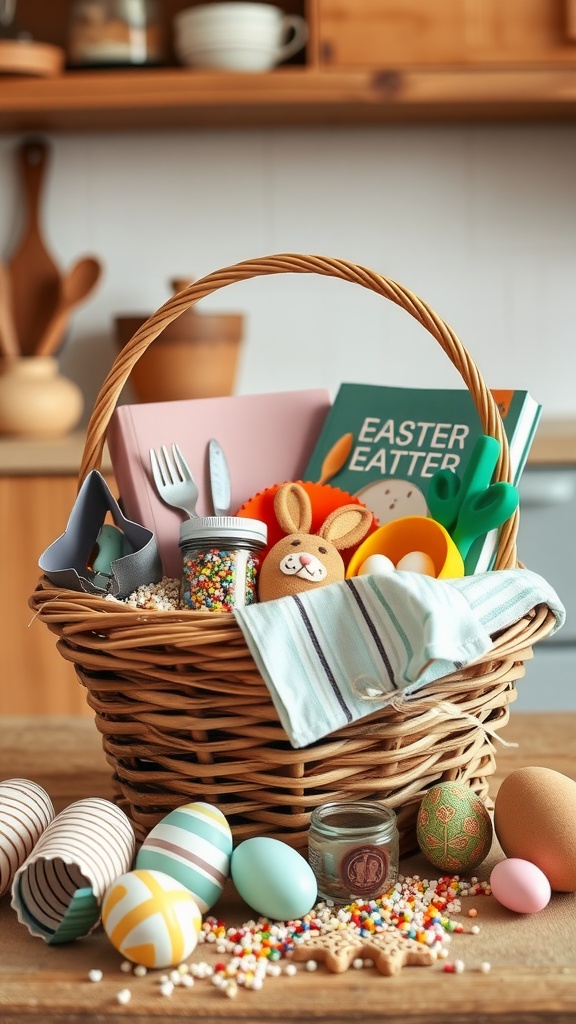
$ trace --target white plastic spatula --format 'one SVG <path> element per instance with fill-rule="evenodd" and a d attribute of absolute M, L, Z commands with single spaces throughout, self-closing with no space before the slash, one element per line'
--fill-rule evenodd
<path fill-rule="evenodd" d="M 209 444 L 209 469 L 212 503 L 215 516 L 226 516 L 230 515 L 231 486 L 229 468 L 223 451 L 217 439 L 210 439 Z"/>

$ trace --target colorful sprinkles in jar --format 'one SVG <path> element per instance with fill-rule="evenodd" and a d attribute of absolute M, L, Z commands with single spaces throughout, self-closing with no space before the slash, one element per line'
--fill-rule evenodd
<path fill-rule="evenodd" d="M 257 598 L 257 578 L 261 552 L 265 548 L 267 537 L 267 525 L 257 520 L 232 517 L 207 517 L 188 520 L 182 524 L 180 532 L 180 547 L 182 551 L 182 571 L 181 604 L 186 608 L 219 612 L 230 612 L 236 607 L 251 605 Z"/>
<path fill-rule="evenodd" d="M 182 597 L 184 605 L 189 608 L 216 611 L 230 611 L 237 605 L 250 605 L 256 600 L 257 584 L 258 560 L 246 550 L 229 550 L 213 548 L 205 552 L 197 552 L 192 556 L 183 558 L 183 590 Z"/>

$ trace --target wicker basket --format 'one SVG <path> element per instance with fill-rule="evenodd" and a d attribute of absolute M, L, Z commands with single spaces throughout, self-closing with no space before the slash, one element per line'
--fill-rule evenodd
<path fill-rule="evenodd" d="M 547 606 L 540 606 L 500 635 L 489 654 L 466 669 L 432 684 L 417 703 L 390 706 L 302 750 L 292 749 L 233 615 L 183 610 L 179 612 L 137 611 L 105 599 L 56 588 L 44 577 L 29 601 L 39 617 L 58 637 L 59 653 L 74 664 L 102 736 L 105 755 L 112 769 L 118 802 L 130 816 L 140 840 L 167 811 L 195 799 L 216 803 L 230 821 L 236 841 L 256 835 L 273 835 L 298 848 L 305 846 L 310 813 L 320 802 L 375 798 L 397 810 L 403 853 L 414 848 L 416 811 L 425 790 L 437 781 L 461 779 L 486 800 L 489 776 L 495 771 L 495 738 L 508 719 L 516 679 L 522 676 L 533 644 L 551 630 L 554 621 Z M 229 284 L 262 275 L 286 273 L 312 273 L 362 285 L 405 309 L 434 337 L 460 373 L 473 398 L 485 432 L 500 440 L 502 451 L 496 476 L 505 481 L 509 476 L 509 451 L 499 412 L 475 364 L 450 328 L 423 302 L 400 285 L 361 266 L 335 259 L 289 254 L 247 261 L 211 274 L 171 298 L 143 324 L 117 358 L 102 387 L 89 424 L 79 482 L 100 463 L 107 425 L 132 367 L 156 336 L 173 320 L 200 299 Z M 495 568 L 516 567 L 517 514 L 502 528 Z"/>

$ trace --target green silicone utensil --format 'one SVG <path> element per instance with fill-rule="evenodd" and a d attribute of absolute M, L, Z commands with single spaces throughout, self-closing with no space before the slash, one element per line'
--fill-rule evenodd
<path fill-rule="evenodd" d="M 441 523 L 448 532 L 452 534 L 456 526 L 461 508 L 466 498 L 475 496 L 485 490 L 490 484 L 500 453 L 500 444 L 498 440 L 488 435 L 481 435 L 476 441 L 468 463 L 461 478 L 458 474 L 449 469 L 439 470 L 431 478 L 427 494 L 427 503 L 431 517 Z"/>
<path fill-rule="evenodd" d="M 503 524 L 515 511 L 519 503 L 518 489 L 507 482 L 496 482 L 478 493 L 466 497 L 461 507 L 456 526 L 452 533 L 452 537 L 464 561 L 475 540 Z"/>

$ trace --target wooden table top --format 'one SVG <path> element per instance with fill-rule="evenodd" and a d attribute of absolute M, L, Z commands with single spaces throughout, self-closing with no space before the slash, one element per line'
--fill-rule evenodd
<path fill-rule="evenodd" d="M 576 894 L 554 894 L 548 907 L 537 915 L 515 915 L 483 895 L 463 902 L 462 920 L 468 933 L 453 936 L 449 948 L 450 960 L 461 959 L 465 966 L 462 974 L 445 973 L 442 960 L 427 968 L 408 967 L 395 977 L 382 977 L 374 969 L 352 970 L 335 976 L 321 967 L 311 974 L 300 965 L 297 975 L 267 978 L 261 991 L 240 990 L 232 1001 L 207 980 L 197 980 L 192 988 L 176 988 L 170 999 L 159 994 L 158 971 L 141 978 L 120 971 L 121 959 L 100 929 L 70 946 L 50 947 L 19 924 L 7 894 L 0 901 L 0 1017 L 2 1024 L 97 1024 L 103 1020 L 112 1024 L 128 1020 L 137 1024 L 167 1024 L 174 1021 L 200 1020 L 208 1024 L 230 1020 L 251 1024 L 322 1021 L 332 1024 L 361 1020 L 382 1024 L 545 1024 L 573 1024 L 576 1020 Z M 87 719 L 5 718 L 0 724 L 0 778 L 30 778 L 48 790 L 57 812 L 74 800 L 89 796 L 110 797 L 109 769 L 100 748 L 100 737 L 93 723 Z M 513 707 L 511 721 L 501 737 L 513 746 L 497 746 L 498 772 L 493 781 L 492 795 L 508 772 L 525 765 L 545 765 L 576 779 L 576 714 L 515 714 Z M 213 913 L 236 925 L 255 915 L 228 889 Z M 439 874 L 419 856 L 401 862 L 403 874 L 434 878 Z M 491 864 L 502 856 L 496 843 L 487 862 L 475 872 L 482 879 L 487 878 Z M 467 908 L 476 906 L 479 934 L 470 934 Z M 129 1005 L 118 1005 L 116 993 L 128 986 L 133 994 Z M 101 969 L 105 977 L 97 985 L 88 980 L 89 970 Z M 479 970 L 483 960 L 492 964 L 488 975 Z M 199 959 L 210 959 L 203 945 Z"/>

